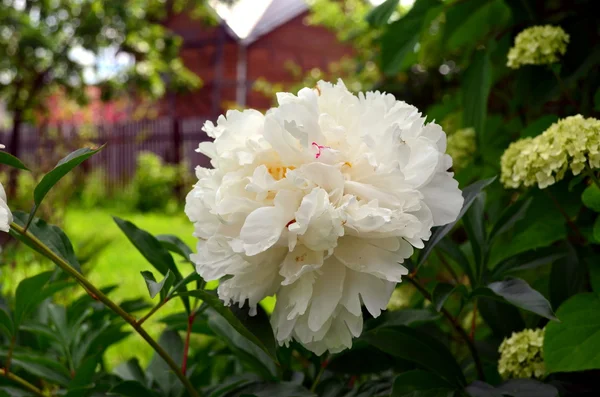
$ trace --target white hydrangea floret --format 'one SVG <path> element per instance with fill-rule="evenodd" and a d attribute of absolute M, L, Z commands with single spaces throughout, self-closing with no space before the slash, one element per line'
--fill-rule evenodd
<path fill-rule="evenodd" d="M 0 231 L 9 232 L 10 226 L 13 220 L 13 217 L 9 207 L 8 207 L 6 194 L 4 188 L 0 182 Z M 4 149 L 6 147 L 0 143 L 0 149 Z"/>
<path fill-rule="evenodd" d="M 341 81 L 334 85 L 320 81 L 315 89 L 302 89 L 298 94 L 278 93 L 278 105 L 264 115 L 254 110 L 230 111 L 215 124 L 207 122 L 204 129 L 214 142 L 201 142 L 198 151 L 210 157 L 213 169 L 197 168 L 198 181 L 187 197 L 186 213 L 195 226 L 195 236 L 199 239 L 194 259 L 199 274 L 207 280 L 222 279 L 218 288 L 219 297 L 227 304 L 248 302 L 252 313 L 262 298 L 276 294 L 276 304 L 271 320 L 277 340 L 283 344 L 295 339 L 317 354 L 340 351 L 351 346 L 353 337 L 359 336 L 363 327 L 362 304 L 375 318 L 385 308 L 396 285 L 408 271 L 400 264 L 430 237 L 432 227 L 452 222 L 457 218 L 463 199 L 453 174 L 447 171 L 453 163 L 446 153 L 446 135 L 438 124 L 427 123 L 415 107 L 395 99 L 393 95 L 377 92 L 352 95 Z"/>

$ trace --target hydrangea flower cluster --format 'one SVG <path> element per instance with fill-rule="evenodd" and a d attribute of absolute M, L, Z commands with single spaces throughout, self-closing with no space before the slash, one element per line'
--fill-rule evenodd
<path fill-rule="evenodd" d="M 507 66 L 514 69 L 517 69 L 525 65 L 540 65 L 551 64 L 559 61 L 559 55 L 564 55 L 570 38 L 570 36 L 560 27 L 548 25 L 536 26 L 524 30 L 517 35 L 515 39 L 514 46 L 508 51 L 508 57 Z"/>
<path fill-rule="evenodd" d="M 460 129 L 448 136 L 447 143 L 447 153 L 453 158 L 453 169 L 457 171 L 466 167 L 471 161 L 476 150 L 476 141 L 475 130 L 472 128 L 467 128 L 463 129 Z"/>
<path fill-rule="evenodd" d="M 600 168 L 600 120 L 577 115 L 565 118 L 553 124 L 543 133 L 533 138 L 525 138 L 512 143 L 504 153 L 501 159 L 501 181 L 506 187 L 515 188 L 522 186 L 531 186 L 537 184 L 542 189 L 562 179 L 569 167 L 574 175 L 578 175 L 588 164 L 592 169 Z"/>
<path fill-rule="evenodd" d="M 278 105 L 264 115 L 254 110 L 230 111 L 218 118 L 217 125 L 207 121 L 204 129 L 214 142 L 202 142 L 197 150 L 211 158 L 213 169 L 197 168 L 198 182 L 188 195 L 185 211 L 195 226 L 198 253 L 193 256 L 199 274 L 206 280 L 222 279 L 218 288 L 219 297 L 227 304 L 249 305 L 251 315 L 260 299 L 276 294 L 276 304 L 271 320 L 278 343 L 286 344 L 293 338 L 315 353 L 337 352 L 352 346 L 352 338 L 361 335 L 363 324 L 361 304 L 375 317 L 384 310 L 396 285 L 408 271 L 401 263 L 413 253 L 413 247 L 422 248 L 433 227 L 456 220 L 464 199 L 451 172 L 452 159 L 446 153 L 446 136 L 439 124 L 427 123 L 415 107 L 395 99 L 393 95 L 375 92 L 355 96 L 340 82 L 335 85 L 320 81 L 315 89 L 304 88 L 297 94 L 277 93 Z"/>
<path fill-rule="evenodd" d="M 13 220 L 12 214 L 7 204 L 7 199 L 5 191 L 1 183 L 0 184 L 0 231 L 9 232 L 10 226 Z M 4 149 L 6 147 L 0 143 L 0 149 Z"/>
<path fill-rule="evenodd" d="M 506 379 L 517 378 L 542 378 L 545 373 L 545 368 L 543 356 L 544 329 L 527 329 L 517 333 L 513 333 L 510 338 L 504 339 L 499 348 L 500 357 L 498 365 L 498 370 L 501 376 Z"/>

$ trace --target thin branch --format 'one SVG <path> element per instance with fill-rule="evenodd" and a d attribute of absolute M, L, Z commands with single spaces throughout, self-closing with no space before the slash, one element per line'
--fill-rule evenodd
<path fill-rule="evenodd" d="M 144 316 L 139 320 L 137 320 L 137 325 L 140 326 L 146 321 L 155 313 L 165 304 L 167 303 L 169 299 L 166 299 L 161 301 L 156 305 Z"/>
<path fill-rule="evenodd" d="M 33 235 L 25 231 L 19 225 L 12 223 L 11 228 L 15 231 L 28 239 L 32 245 L 61 268 L 65 272 L 75 278 L 90 295 L 104 304 L 133 327 L 136 331 L 156 352 L 167 364 L 183 384 L 191 397 L 199 397 L 198 393 L 187 377 L 184 375 L 179 367 L 169 355 L 141 326 L 135 319 L 135 318 L 126 312 L 97 288 L 62 258 L 49 249 L 43 242 Z"/>
<path fill-rule="evenodd" d="M 452 315 L 443 307 L 441 310 L 442 315 L 447 319 L 458 334 L 465 342 L 473 358 L 478 376 L 479 380 L 485 381 L 485 375 L 483 370 L 483 366 L 478 353 L 474 344 L 467 333 Z M 430 293 L 413 277 L 406 277 L 407 280 L 428 300 L 432 303 L 432 298 Z"/>
<path fill-rule="evenodd" d="M 37 396 L 44 397 L 48 397 L 43 392 L 43 391 L 22 378 L 9 371 L 9 370 L 4 368 L 0 368 L 0 374 L 8 379 L 9 379 L 18 384 Z"/>
<path fill-rule="evenodd" d="M 9 347 L 7 355 L 5 367 L 5 371 L 7 372 L 10 370 L 12 358 L 13 353 L 16 342 L 16 335 L 13 335 L 10 341 Z"/>
<path fill-rule="evenodd" d="M 310 389 L 310 391 L 314 393 L 327 366 L 329 362 L 329 356 L 326 356 L 322 363 L 321 363 L 319 371 L 316 376 L 312 385 Z"/>
<path fill-rule="evenodd" d="M 188 321 L 185 341 L 184 348 L 183 360 L 182 365 L 182 371 L 184 375 L 186 374 L 187 370 L 187 364 L 189 352 L 189 346 L 190 338 L 194 321 L 195 319 L 195 313 L 191 313 L 188 317 Z"/>

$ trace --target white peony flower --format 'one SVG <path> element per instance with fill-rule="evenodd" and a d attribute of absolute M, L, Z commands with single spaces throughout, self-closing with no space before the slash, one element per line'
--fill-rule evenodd
<path fill-rule="evenodd" d="M 276 294 L 277 300 L 271 321 L 277 340 L 283 344 L 295 339 L 317 354 L 340 351 L 352 346 L 352 338 L 360 335 L 363 324 L 361 304 L 375 317 L 384 310 L 396 285 L 408 271 L 400 264 L 430 237 L 432 227 L 454 221 L 464 201 L 449 168 L 453 162 L 446 152 L 446 136 L 439 125 L 426 122 L 416 108 L 378 91 L 354 96 L 341 81 L 335 85 L 320 81 L 315 89 L 302 89 L 297 96 L 287 93 L 277 94 L 279 106 L 263 115 L 255 110 L 229 111 L 214 124 L 207 121 L 204 129 L 214 142 L 202 142 L 197 150 L 210 157 L 214 169 L 197 168 L 198 182 L 187 198 L 186 213 L 195 226 L 195 235 L 199 240 L 194 260 L 199 273 L 207 280 L 222 279 L 217 292 L 225 303 L 249 304 L 252 312 L 264 297 Z"/>
<path fill-rule="evenodd" d="M 13 217 L 11 212 L 7 204 L 7 199 L 5 191 L 1 183 L 0 184 L 0 231 L 8 232 L 10 228 L 10 224 L 13 222 Z M 0 149 L 4 149 L 6 147 L 0 143 Z"/>

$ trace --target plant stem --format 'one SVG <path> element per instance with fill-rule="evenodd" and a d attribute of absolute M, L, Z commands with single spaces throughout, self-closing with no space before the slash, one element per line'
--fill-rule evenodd
<path fill-rule="evenodd" d="M 442 308 L 441 311 L 442 315 L 447 319 L 458 334 L 466 343 L 473 358 L 478 376 L 479 380 L 485 381 L 485 377 L 481 360 L 474 344 L 467 333 L 457 321 L 446 309 Z M 431 294 L 413 277 L 406 277 L 406 278 L 428 301 L 432 302 Z"/>
<path fill-rule="evenodd" d="M 586 164 L 585 168 L 586 172 L 595 185 L 599 188 L 600 188 L 600 181 L 596 176 L 594 172 L 590 167 L 589 164 Z"/>
<path fill-rule="evenodd" d="M 182 371 L 185 376 L 187 369 L 187 365 L 189 350 L 189 345 L 191 333 L 193 325 L 195 318 L 195 313 L 191 313 L 188 317 L 188 321 L 185 341 L 184 348 L 182 367 Z"/>
<path fill-rule="evenodd" d="M 5 371 L 8 372 L 10 369 L 14 348 L 16 341 L 16 335 L 13 335 L 10 341 L 9 349 L 8 349 L 5 367 Z"/>
<path fill-rule="evenodd" d="M 139 320 L 137 320 L 137 324 L 140 326 L 147 320 L 163 306 L 170 299 L 165 299 L 156 305 L 144 316 Z"/>
<path fill-rule="evenodd" d="M 43 392 L 43 391 L 22 378 L 9 371 L 9 370 L 4 368 L 0 368 L 0 374 L 8 379 L 12 380 L 13 382 L 17 383 L 34 394 L 41 397 L 47 397 Z"/>
<path fill-rule="evenodd" d="M 12 223 L 11 228 L 18 233 L 25 237 L 42 253 L 56 264 L 64 271 L 75 278 L 92 297 L 100 301 L 131 325 L 136 331 L 156 352 L 167 364 L 183 384 L 191 397 L 199 397 L 199 395 L 189 380 L 170 356 L 141 326 L 135 319 L 135 318 L 126 312 L 118 305 L 105 295 L 80 273 L 72 267 L 62 258 L 56 254 L 41 241 L 36 237 L 27 232 L 19 225 Z"/>
<path fill-rule="evenodd" d="M 327 366 L 329 362 L 329 357 L 327 356 L 321 364 L 319 371 L 316 376 L 312 385 L 310 389 L 310 391 L 314 393 Z"/>

